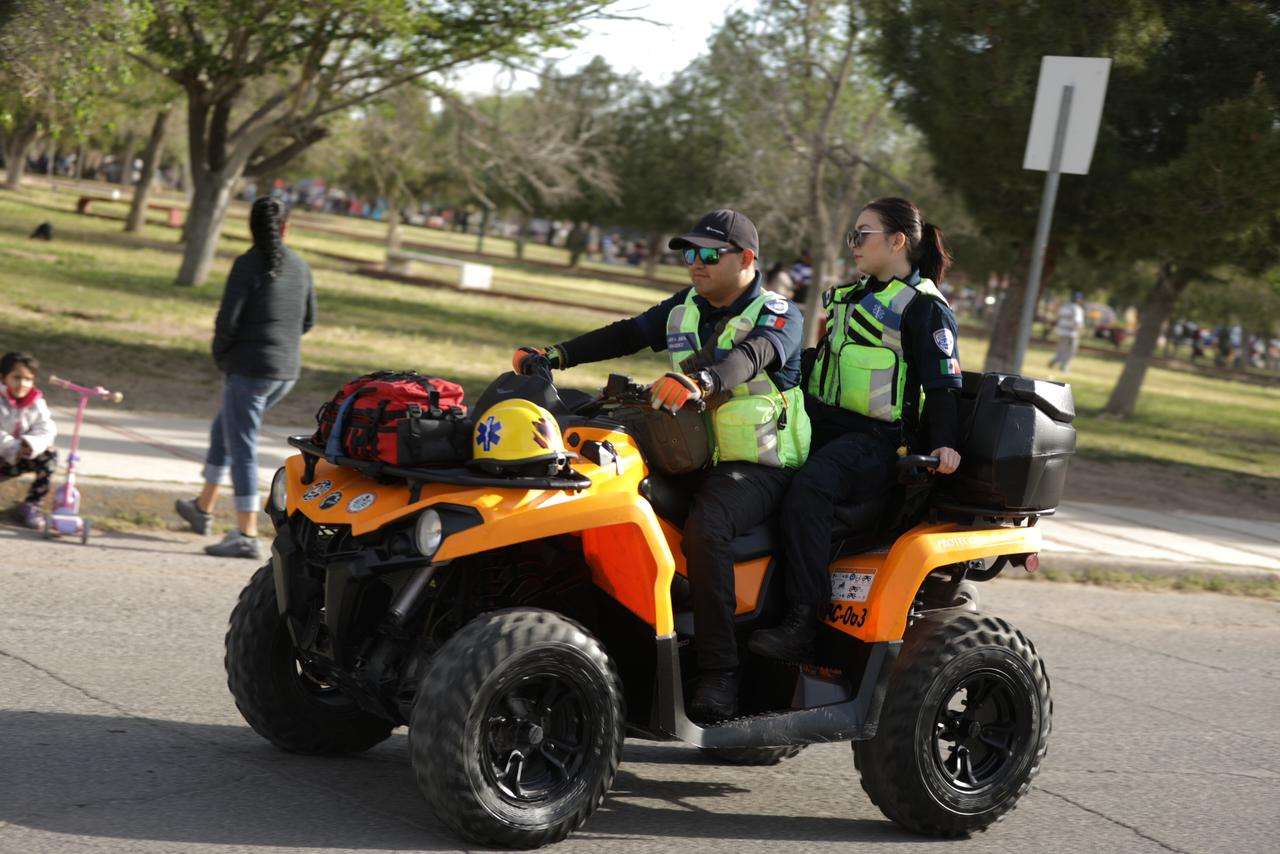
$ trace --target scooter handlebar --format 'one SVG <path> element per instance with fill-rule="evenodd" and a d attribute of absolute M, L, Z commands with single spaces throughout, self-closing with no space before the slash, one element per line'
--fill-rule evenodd
<path fill-rule="evenodd" d="M 112 392 L 101 385 L 93 388 L 82 386 L 53 374 L 49 378 L 50 384 L 78 394 L 98 397 L 113 403 L 121 403 L 125 396 L 120 392 Z"/>

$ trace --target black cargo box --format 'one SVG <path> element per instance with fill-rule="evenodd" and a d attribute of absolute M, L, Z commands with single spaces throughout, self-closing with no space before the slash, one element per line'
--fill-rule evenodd
<path fill-rule="evenodd" d="M 938 478 L 936 504 L 1023 515 L 1054 510 L 1061 500 L 1068 464 L 1076 446 L 1073 396 L 1069 385 L 1008 374 L 965 372 L 959 408 L 961 431 L 961 465 L 953 475 Z"/>

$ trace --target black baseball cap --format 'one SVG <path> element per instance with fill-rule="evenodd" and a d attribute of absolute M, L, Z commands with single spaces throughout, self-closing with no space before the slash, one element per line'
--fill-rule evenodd
<path fill-rule="evenodd" d="M 759 254 L 759 243 L 757 230 L 753 223 L 742 213 L 727 209 L 719 209 L 704 215 L 690 232 L 671 239 L 668 245 L 669 249 L 683 249 L 691 247 L 751 249 L 754 253 Z"/>

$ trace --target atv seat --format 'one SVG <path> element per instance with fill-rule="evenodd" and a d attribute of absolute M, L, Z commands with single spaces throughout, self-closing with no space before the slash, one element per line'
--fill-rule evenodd
<path fill-rule="evenodd" d="M 692 506 L 692 495 L 673 480 L 651 472 L 649 476 L 641 485 L 641 492 L 651 503 L 657 515 L 683 530 Z M 735 562 L 741 562 L 771 555 L 779 545 L 774 520 L 767 520 L 735 538 L 730 544 Z"/>
<path fill-rule="evenodd" d="M 864 502 L 836 506 L 832 534 L 832 542 L 876 537 L 887 511 L 893 502 L 893 496 L 887 494 Z M 649 476 L 641 485 L 641 492 L 651 503 L 658 516 L 683 529 L 692 505 L 692 495 L 675 481 L 651 472 Z M 774 520 L 770 520 L 737 537 L 732 544 L 735 561 L 740 562 L 769 554 L 781 545 Z"/>
<path fill-rule="evenodd" d="M 886 494 L 859 503 L 836 505 L 831 539 L 836 540 L 877 531 L 883 522 L 887 511 L 892 503 L 892 495 Z"/>

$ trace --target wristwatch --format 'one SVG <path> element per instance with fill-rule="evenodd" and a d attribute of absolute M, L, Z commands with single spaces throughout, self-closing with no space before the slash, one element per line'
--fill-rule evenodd
<path fill-rule="evenodd" d="M 710 370 L 702 369 L 690 375 L 698 386 L 704 398 L 708 398 L 716 393 L 718 389 L 718 384 L 716 376 Z"/>

